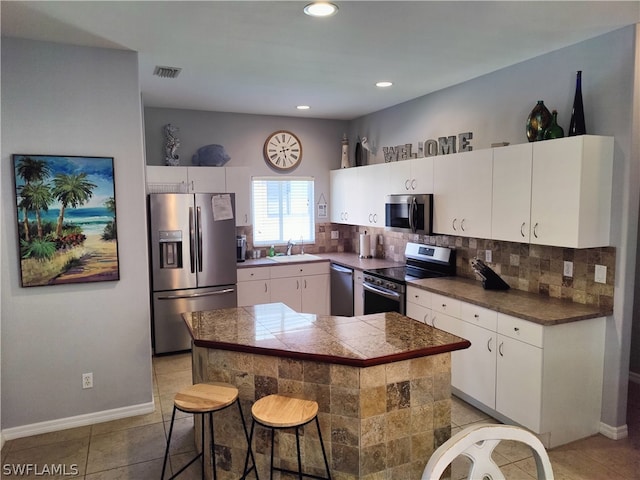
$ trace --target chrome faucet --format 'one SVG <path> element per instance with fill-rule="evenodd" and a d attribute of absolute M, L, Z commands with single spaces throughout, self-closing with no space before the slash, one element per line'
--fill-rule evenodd
<path fill-rule="evenodd" d="M 286 255 L 290 256 L 292 253 L 292 247 L 296 244 L 290 238 L 287 244 L 287 246 Z"/>

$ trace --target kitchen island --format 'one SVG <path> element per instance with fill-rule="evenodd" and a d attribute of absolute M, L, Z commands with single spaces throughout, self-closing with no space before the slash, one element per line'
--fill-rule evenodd
<path fill-rule="evenodd" d="M 280 303 L 183 314 L 193 338 L 193 382 L 222 381 L 237 386 L 246 418 L 250 418 L 250 406 L 256 399 L 275 393 L 313 400 L 319 403 L 319 418 L 333 476 L 342 479 L 393 478 L 419 478 L 432 452 L 450 437 L 451 393 L 451 352 L 470 347 L 468 341 L 395 313 L 385 313 L 354 317 L 320 316 L 298 313 Z M 244 464 L 246 445 L 239 423 L 239 415 L 231 408 L 216 416 L 216 461 L 219 469 L 233 477 L 238 478 Z M 303 434 L 302 453 L 305 471 L 320 475 L 325 471 L 315 428 L 309 428 Z M 286 468 L 294 467 L 296 460 L 294 435 L 287 431 L 277 436 L 276 461 Z M 266 478 L 269 464 L 269 431 L 257 428 L 253 446 L 260 474 Z"/>

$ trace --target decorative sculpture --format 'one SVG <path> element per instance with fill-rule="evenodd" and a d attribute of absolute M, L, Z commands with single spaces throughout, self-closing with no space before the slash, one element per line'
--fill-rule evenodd
<path fill-rule="evenodd" d="M 179 129 L 171 124 L 164 125 L 165 149 L 165 165 L 170 166 L 178 166 L 180 163 L 179 156 L 176 152 L 180 145 L 180 141 L 177 136 Z"/>

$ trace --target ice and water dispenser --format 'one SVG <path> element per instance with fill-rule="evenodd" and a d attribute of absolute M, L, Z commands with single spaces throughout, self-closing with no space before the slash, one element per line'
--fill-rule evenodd
<path fill-rule="evenodd" d="M 160 269 L 179 269 L 183 267 L 182 250 L 182 230 L 175 230 L 173 231 L 159 231 L 160 257 Z"/>

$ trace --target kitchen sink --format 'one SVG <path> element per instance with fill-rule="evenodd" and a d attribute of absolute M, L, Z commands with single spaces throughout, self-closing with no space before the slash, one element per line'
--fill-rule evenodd
<path fill-rule="evenodd" d="M 304 254 L 288 255 L 284 255 L 269 257 L 269 259 L 275 262 L 279 263 L 302 262 L 307 261 L 322 260 L 322 258 L 318 256 L 310 254 Z"/>

